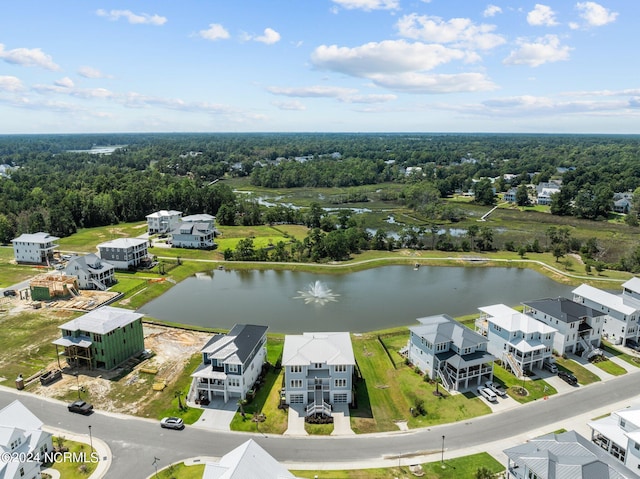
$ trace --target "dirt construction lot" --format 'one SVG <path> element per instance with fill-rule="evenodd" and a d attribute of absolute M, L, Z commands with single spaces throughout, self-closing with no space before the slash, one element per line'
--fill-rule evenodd
<path fill-rule="evenodd" d="M 98 409 L 152 417 L 160 409 L 171 402 L 177 388 L 184 388 L 201 348 L 212 334 L 148 324 L 144 324 L 145 348 L 152 353 L 150 358 L 131 361 L 112 371 L 82 369 L 76 378 L 76 370 L 68 367 L 63 356 L 58 359 L 51 341 L 61 336 L 58 326 L 81 314 L 50 307 L 45 303 L 41 309 L 34 310 L 27 301 L 14 298 L 7 300 L 2 299 L 0 317 L 0 342 L 6 346 L 0 353 L 0 384 L 12 387 L 17 374 L 22 374 L 25 379 L 33 378 L 27 384 L 26 389 L 37 394 L 69 401 L 77 399 L 79 388 L 81 398 L 90 402 Z M 46 386 L 40 385 L 39 373 L 59 368 L 64 372 L 60 380 Z M 189 371 L 184 369 L 190 363 Z"/>

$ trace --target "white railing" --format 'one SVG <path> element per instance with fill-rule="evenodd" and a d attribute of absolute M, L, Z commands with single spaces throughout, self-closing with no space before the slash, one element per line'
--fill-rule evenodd
<path fill-rule="evenodd" d="M 437 372 L 437 376 L 441 379 L 442 383 L 446 390 L 450 391 L 452 388 L 450 381 L 449 383 L 448 373 L 446 370 L 444 373 L 442 369 L 438 369 Z"/>
<path fill-rule="evenodd" d="M 323 401 L 319 404 L 315 402 L 307 406 L 306 411 L 306 415 L 309 416 L 319 413 L 329 416 L 331 416 L 331 412 L 332 410 L 331 405 Z"/>
<path fill-rule="evenodd" d="M 90 282 L 100 289 L 100 290 L 105 291 L 107 288 L 104 284 L 94 278 L 90 278 Z"/>
<path fill-rule="evenodd" d="M 521 367 L 520 367 L 514 357 L 509 353 L 505 353 L 504 352 L 503 357 L 509 365 L 511 368 L 514 374 L 518 377 L 522 376 L 523 374 Z"/>
<path fill-rule="evenodd" d="M 584 358 L 588 356 L 593 349 L 594 349 L 590 342 L 586 341 L 583 337 L 579 337 L 579 341 L 577 342 L 583 346 L 584 350 L 582 354 L 580 356 Z"/>

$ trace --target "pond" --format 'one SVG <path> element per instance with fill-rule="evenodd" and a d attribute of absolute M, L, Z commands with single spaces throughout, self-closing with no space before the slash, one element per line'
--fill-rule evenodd
<path fill-rule="evenodd" d="M 229 330 L 235 323 L 268 324 L 270 332 L 297 333 L 308 331 L 339 331 L 362 332 L 416 324 L 416 318 L 444 313 L 454 317 L 478 312 L 478 307 L 499 303 L 516 306 L 524 301 L 563 296 L 571 298 L 572 286 L 563 285 L 529 269 L 476 267 L 438 267 L 388 266 L 346 274 L 324 274 L 290 271 L 264 270 L 216 270 L 186 279 L 138 310 L 153 318 L 184 324 Z"/>

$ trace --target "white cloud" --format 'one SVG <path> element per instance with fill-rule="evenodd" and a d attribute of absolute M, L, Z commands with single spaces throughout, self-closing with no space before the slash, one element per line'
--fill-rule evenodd
<path fill-rule="evenodd" d="M 602 26 L 615 21 L 618 15 L 616 12 L 612 12 L 598 3 L 590 1 L 585 2 L 578 2 L 575 7 L 580 11 L 579 16 L 585 20 L 588 26 Z"/>
<path fill-rule="evenodd" d="M 578 91 L 568 92 L 564 95 L 577 96 L 640 96 L 640 88 L 631 88 L 633 89 L 613 90 L 606 90 L 584 91 Z"/>
<path fill-rule="evenodd" d="M 358 77 L 368 77 L 372 74 L 379 73 L 395 73 L 411 71 L 431 70 L 439 65 L 455 60 L 465 59 L 466 53 L 461 50 L 448 48 L 441 45 L 418 43 L 409 43 L 403 40 L 389 41 L 373 42 L 353 48 L 322 45 L 316 48 L 311 57 L 313 63 L 317 68 L 335 71 Z"/>
<path fill-rule="evenodd" d="M 519 49 L 512 51 L 508 57 L 503 62 L 504 64 L 519 65 L 528 65 L 532 67 L 536 67 L 548 63 L 568 60 L 571 47 L 560 45 L 560 38 L 556 35 L 547 35 L 537 39 L 533 42 L 527 42 L 522 39 L 518 40 Z"/>
<path fill-rule="evenodd" d="M 4 44 L 0 44 L 0 58 L 9 63 L 25 66 L 39 66 L 39 67 L 54 71 L 60 70 L 60 67 L 54 63 L 51 56 L 46 54 L 39 48 L 30 49 L 24 48 L 18 48 L 10 50 L 5 50 Z"/>
<path fill-rule="evenodd" d="M 220 24 L 213 24 L 212 22 L 207 30 L 202 30 L 199 32 L 199 36 L 205 39 L 213 41 L 221 39 L 228 39 L 230 36 L 229 32 Z"/>
<path fill-rule="evenodd" d="M 413 72 L 402 73 L 404 74 L 392 75 L 385 75 L 379 74 L 370 76 L 371 80 L 378 86 L 402 92 L 420 94 L 435 94 L 444 93 L 467 92 L 488 91 L 497 89 L 497 86 L 483 74 L 479 73 L 439 74 L 428 74 Z"/>
<path fill-rule="evenodd" d="M 20 79 L 14 76 L 0 76 L 0 91 L 15 92 L 20 91 L 25 89 Z"/>
<path fill-rule="evenodd" d="M 73 88 L 75 85 L 72 79 L 68 77 L 65 77 L 61 79 L 56 81 L 55 80 L 55 85 L 65 88 Z"/>
<path fill-rule="evenodd" d="M 246 35 L 244 39 L 247 40 L 252 40 L 270 45 L 278 42 L 281 38 L 280 34 L 276 31 L 270 28 L 265 28 L 263 35 L 254 37 Z"/>
<path fill-rule="evenodd" d="M 94 79 L 107 78 L 111 77 L 103 73 L 99 70 L 89 66 L 83 66 L 78 69 L 78 74 L 86 78 Z"/>
<path fill-rule="evenodd" d="M 340 98 L 340 102 L 341 101 L 345 103 L 370 104 L 386 103 L 387 102 L 396 100 L 397 96 L 393 94 L 371 94 L 367 95 L 354 95 Z"/>
<path fill-rule="evenodd" d="M 439 43 L 449 43 L 454 46 L 485 50 L 491 49 L 505 43 L 505 39 L 500 35 L 493 33 L 496 25 L 484 24 L 477 25 L 467 18 L 453 18 L 447 21 L 437 16 L 419 15 L 414 13 L 401 17 L 396 25 L 400 35 L 408 38 Z"/>
<path fill-rule="evenodd" d="M 366 11 L 379 10 L 395 10 L 399 8 L 399 0 L 333 0 L 333 2 L 342 7 L 349 10 L 358 9 Z"/>
<path fill-rule="evenodd" d="M 334 98 L 338 98 L 356 94 L 358 90 L 339 87 L 315 86 L 310 87 L 268 87 L 267 91 L 274 94 L 291 97 L 316 98 L 321 98 L 325 97 Z"/>
<path fill-rule="evenodd" d="M 283 102 L 273 102 L 272 104 L 278 108 L 282 110 L 293 111 L 306 111 L 306 106 L 302 103 L 296 100 L 291 101 Z"/>
<path fill-rule="evenodd" d="M 152 15 L 146 14 L 147 13 L 136 14 L 128 10 L 113 10 L 107 11 L 103 9 L 100 9 L 95 12 L 99 16 L 108 18 L 109 20 L 116 21 L 123 17 L 131 24 L 146 24 L 158 26 L 162 26 L 167 22 L 167 18 L 156 14 Z"/>
<path fill-rule="evenodd" d="M 530 25 L 537 26 L 554 26 L 559 24 L 555 19 L 555 12 L 549 6 L 540 4 L 536 4 L 532 11 L 528 12 L 527 17 L 527 21 Z"/>
<path fill-rule="evenodd" d="M 489 4 L 484 11 L 483 14 L 484 17 L 492 17 L 496 15 L 497 14 L 502 13 L 502 9 L 498 6 L 491 4 Z"/>

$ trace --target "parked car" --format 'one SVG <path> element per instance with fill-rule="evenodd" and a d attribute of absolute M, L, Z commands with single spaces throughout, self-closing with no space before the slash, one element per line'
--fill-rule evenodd
<path fill-rule="evenodd" d="M 177 417 L 164 417 L 160 422 L 160 424 L 162 428 L 166 428 L 180 430 L 184 428 L 185 427 L 184 423 L 182 419 Z"/>
<path fill-rule="evenodd" d="M 486 387 L 480 386 L 478 388 L 478 393 L 483 397 L 490 402 L 497 402 L 497 395 L 490 389 Z"/>
<path fill-rule="evenodd" d="M 576 377 L 572 374 L 566 371 L 561 370 L 558 372 L 558 376 L 566 382 L 571 385 L 577 385 L 578 382 Z"/>
<path fill-rule="evenodd" d="M 545 369 L 554 374 L 558 372 L 558 369 L 556 365 L 548 361 L 544 361 L 543 364 L 544 369 Z"/>
<path fill-rule="evenodd" d="M 501 397 L 506 397 L 506 392 L 501 386 L 496 383 L 491 381 L 487 381 L 484 386 L 492 391 L 497 395 Z"/>
<path fill-rule="evenodd" d="M 636 351 L 638 351 L 640 350 L 640 346 L 637 341 L 636 341 L 632 339 L 627 339 L 624 345 Z"/>
<path fill-rule="evenodd" d="M 5 297 L 9 297 L 10 296 L 14 297 L 17 295 L 16 291 L 12 289 L 7 289 L 9 290 L 5 290 L 3 294 L 4 294 Z"/>
<path fill-rule="evenodd" d="M 93 410 L 93 405 L 86 402 L 82 400 L 78 400 L 68 405 L 69 412 L 77 413 L 86 415 L 90 414 Z"/>

